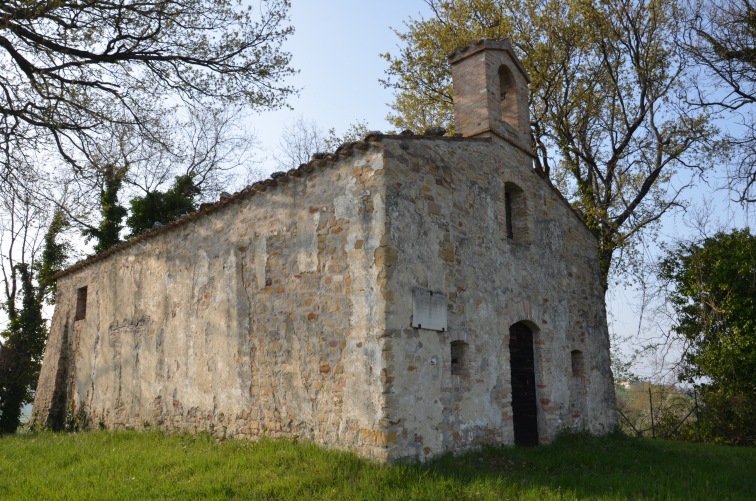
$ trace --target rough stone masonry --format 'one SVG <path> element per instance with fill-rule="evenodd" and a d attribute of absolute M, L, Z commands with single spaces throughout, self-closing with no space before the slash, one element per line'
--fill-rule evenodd
<path fill-rule="evenodd" d="M 35 424 L 57 428 L 73 423 L 83 427 L 142 428 L 211 433 L 223 437 L 294 436 L 383 461 L 425 458 L 487 444 L 545 444 L 566 428 L 602 433 L 612 430 L 616 421 L 607 327 L 595 238 L 552 185 L 533 169 L 528 116 L 527 77 L 507 42 L 479 41 L 451 54 L 457 137 L 371 134 L 288 172 L 279 173 L 220 202 L 72 266 L 58 276 L 58 297 L 34 405 Z"/>

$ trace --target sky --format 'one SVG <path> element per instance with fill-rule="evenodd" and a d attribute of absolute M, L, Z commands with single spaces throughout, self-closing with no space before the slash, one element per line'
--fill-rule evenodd
<path fill-rule="evenodd" d="M 339 135 L 355 122 L 366 122 L 370 130 L 388 131 L 391 127 L 385 119 L 390 110 L 388 106 L 393 95 L 379 83 L 388 64 L 380 57 L 381 53 L 395 51 L 398 40 L 391 28 L 401 28 L 408 17 L 418 18 L 421 12 L 427 12 L 427 5 L 421 0 L 387 0 L 377 1 L 355 0 L 294 0 L 290 11 L 291 22 L 296 31 L 283 46 L 292 54 L 291 66 L 300 71 L 289 83 L 300 89 L 299 96 L 289 99 L 289 105 L 293 108 L 260 113 L 249 118 L 248 123 L 253 130 L 265 153 L 277 146 L 285 125 L 293 122 L 300 116 L 309 121 L 314 121 L 324 132 L 333 127 Z M 272 160 L 268 159 L 261 168 L 266 174 L 275 170 Z"/>

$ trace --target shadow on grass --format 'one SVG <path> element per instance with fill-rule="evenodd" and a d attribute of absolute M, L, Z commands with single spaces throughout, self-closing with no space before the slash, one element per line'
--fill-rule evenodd
<path fill-rule="evenodd" d="M 447 455 L 423 465 L 407 465 L 421 473 L 430 473 L 437 477 L 446 478 L 458 484 L 477 485 L 497 484 L 498 490 L 516 495 L 521 499 L 563 498 L 592 499 L 756 499 L 756 450 L 709 445 L 633 438 L 617 433 L 598 438 L 585 434 L 566 434 L 559 437 L 553 444 L 534 448 L 489 448 L 460 456 Z"/>
<path fill-rule="evenodd" d="M 594 499 L 756 499 L 756 449 L 749 449 L 632 438 L 621 435 L 594 437 L 586 435 L 564 435 L 551 445 L 532 448 L 489 448 L 455 457 L 448 455 L 424 464 L 379 465 L 356 457 L 351 453 L 323 449 L 313 444 L 263 438 L 258 441 L 230 440 L 219 442 L 206 435 L 164 435 L 158 432 L 97 432 L 68 434 L 36 434 L 0 438 L 0 499 L 374 499 L 378 500 L 439 499 L 543 500 Z"/>

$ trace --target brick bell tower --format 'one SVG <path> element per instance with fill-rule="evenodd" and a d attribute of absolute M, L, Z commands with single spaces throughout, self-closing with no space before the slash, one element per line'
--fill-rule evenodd
<path fill-rule="evenodd" d="M 509 41 L 480 40 L 458 49 L 448 57 L 452 72 L 455 125 L 456 132 L 460 133 L 465 137 L 484 137 L 497 136 L 532 154 L 532 149 L 528 102 L 528 87 L 529 79 L 524 68 L 515 55 Z"/>

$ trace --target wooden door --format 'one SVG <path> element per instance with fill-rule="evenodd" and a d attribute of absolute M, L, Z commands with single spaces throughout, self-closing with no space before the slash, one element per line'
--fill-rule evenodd
<path fill-rule="evenodd" d="M 533 333 L 524 323 L 518 323 L 510 326 L 510 340 L 509 344 L 511 373 L 513 421 L 515 444 L 523 446 L 538 445 L 537 409 L 535 375 L 535 361 L 533 345 Z"/>

